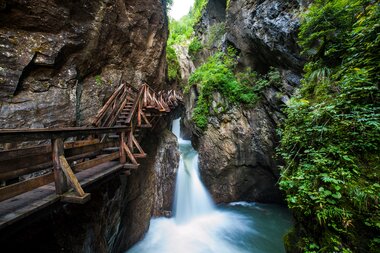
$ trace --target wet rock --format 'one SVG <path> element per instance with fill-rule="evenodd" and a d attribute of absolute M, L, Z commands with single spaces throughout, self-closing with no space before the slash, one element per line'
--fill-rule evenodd
<path fill-rule="evenodd" d="M 266 71 L 269 66 L 274 66 L 286 69 L 291 69 L 297 72 L 301 72 L 305 61 L 300 55 L 300 50 L 297 44 L 297 34 L 300 23 L 299 20 L 300 10 L 302 6 L 295 0 L 290 1 L 278 0 L 231 0 L 227 13 L 227 39 L 237 47 L 242 52 L 242 61 L 244 65 L 251 66 L 255 69 L 262 71 Z"/>
<path fill-rule="evenodd" d="M 272 67 L 278 68 L 281 74 L 281 81 L 273 87 L 269 87 L 262 91 L 260 100 L 252 109 L 230 104 L 219 93 L 214 93 L 210 111 L 212 115 L 208 120 L 209 124 L 206 131 L 202 132 L 197 129 L 191 121 L 192 114 L 199 94 L 197 86 L 191 88 L 185 99 L 187 109 L 184 123 L 192 130 L 194 143 L 199 150 L 201 172 L 206 185 L 217 202 L 227 202 L 240 200 L 283 203 L 277 183 L 279 176 L 278 165 L 282 163 L 275 158 L 275 149 L 278 144 L 276 129 L 284 118 L 282 110 L 300 83 L 302 69 L 304 61 L 300 55 L 300 50 L 296 42 L 299 25 L 299 15 L 302 9 L 306 7 L 310 1 L 258 0 L 231 0 L 226 8 L 214 9 L 219 11 L 219 15 L 210 15 L 207 8 L 204 12 L 196 34 L 207 42 L 209 38 L 205 35 L 213 22 L 223 22 L 223 17 L 218 21 L 211 16 L 225 17 L 226 29 L 225 40 L 218 50 L 224 50 L 226 45 L 233 45 L 239 53 L 239 70 L 248 67 L 258 72 L 265 73 Z M 220 0 L 210 0 L 208 5 L 219 5 Z"/>
<path fill-rule="evenodd" d="M 274 148 L 277 142 L 274 130 L 274 122 L 270 118 L 264 105 L 260 104 L 255 109 L 245 110 L 234 105 L 230 110 L 219 117 L 212 117 L 211 122 L 199 141 L 199 156 L 202 176 L 213 197 L 216 202 L 230 202 L 238 200 L 269 202 L 281 202 L 281 195 L 276 184 L 280 173 L 277 169 L 277 162 L 274 157 Z"/>

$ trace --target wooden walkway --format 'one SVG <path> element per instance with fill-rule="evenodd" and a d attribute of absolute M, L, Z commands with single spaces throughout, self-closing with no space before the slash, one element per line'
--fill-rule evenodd
<path fill-rule="evenodd" d="M 125 84 L 121 84 L 98 113 L 92 126 L 79 128 L 41 129 L 0 129 L 0 143 L 16 146 L 23 142 L 41 141 L 47 144 L 24 148 L 19 148 L 0 151 L 0 181 L 2 185 L 0 189 L 0 230 L 11 224 L 59 201 L 82 204 L 90 200 L 90 193 L 86 193 L 83 188 L 113 174 L 122 172 L 128 175 L 135 169 L 139 167 L 138 159 L 145 158 L 147 155 L 139 144 L 145 129 L 153 128 L 158 122 L 161 116 L 170 111 L 180 103 L 182 99 L 175 91 L 155 92 L 145 83 L 139 90 Z"/>

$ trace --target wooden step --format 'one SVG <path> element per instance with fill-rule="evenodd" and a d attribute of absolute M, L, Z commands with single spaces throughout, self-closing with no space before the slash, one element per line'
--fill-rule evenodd
<path fill-rule="evenodd" d="M 119 147 L 108 147 L 110 148 L 105 148 L 101 150 L 105 153 L 113 153 L 119 151 Z"/>
<path fill-rule="evenodd" d="M 139 164 L 136 165 L 134 164 L 127 163 L 123 165 L 123 168 L 126 169 L 137 169 L 139 166 Z"/>

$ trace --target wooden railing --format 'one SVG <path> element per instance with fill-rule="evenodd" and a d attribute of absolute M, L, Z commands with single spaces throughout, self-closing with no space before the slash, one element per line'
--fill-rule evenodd
<path fill-rule="evenodd" d="M 120 158 L 120 161 L 124 159 L 119 151 L 99 157 L 97 157 L 105 148 L 118 147 L 122 144 L 116 141 L 109 141 L 102 143 L 97 138 L 93 138 L 94 135 L 99 135 L 109 133 L 113 133 L 123 135 L 129 128 L 70 128 L 48 129 L 30 129 L 0 130 L 0 143 L 8 142 L 17 143 L 34 140 L 45 141 L 50 143 L 33 147 L 17 149 L 13 149 L 0 152 L 0 180 L 9 184 L 0 188 L 0 201 L 2 201 L 52 182 L 55 182 L 56 193 L 61 196 L 65 201 L 80 203 L 84 202 L 88 199 L 89 195 L 84 192 L 74 174 L 75 172 L 79 172 L 93 167 L 102 163 Z M 40 176 L 14 183 L 19 177 L 36 172 L 40 172 Z M 70 141 L 64 142 L 64 138 L 77 137 L 78 141 Z M 73 191 L 70 191 L 70 185 Z"/>
<path fill-rule="evenodd" d="M 161 92 L 157 93 L 146 84 L 142 85 L 139 90 L 125 84 L 120 84 L 103 107 L 98 113 L 93 123 L 93 127 L 48 129 L 0 129 L 0 143 L 11 143 L 18 147 L 21 142 L 42 141 L 46 144 L 26 148 L 22 148 L 0 151 L 0 181 L 3 185 L 0 189 L 0 201 L 6 200 L 44 185 L 54 182 L 56 194 L 62 197 L 65 202 L 84 203 L 89 199 L 90 194 L 84 192 L 75 174 L 117 159 L 123 170 L 136 169 L 139 165 L 136 159 L 147 157 L 135 136 L 135 128 L 152 127 L 153 118 L 158 117 L 172 109 L 181 101 L 181 97 L 175 91 Z M 33 173 L 38 173 L 39 175 L 22 181 L 18 178 Z M 115 122 L 119 119 L 120 124 L 116 127 Z M 104 138 L 110 134 L 114 138 Z M 123 111 L 128 114 L 121 117 Z M 64 142 L 68 138 L 72 140 Z"/>

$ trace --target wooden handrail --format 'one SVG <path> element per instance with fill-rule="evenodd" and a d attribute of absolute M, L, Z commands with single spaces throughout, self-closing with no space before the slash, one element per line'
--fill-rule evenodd
<path fill-rule="evenodd" d="M 135 116 L 137 108 L 138 108 L 139 104 L 141 101 L 144 91 L 144 89 L 145 85 L 143 85 L 140 89 L 138 95 L 135 100 L 129 115 L 128 116 L 127 120 L 126 121 L 127 124 L 130 124 L 132 120 L 133 117 Z"/>
<path fill-rule="evenodd" d="M 115 91 L 111 96 L 106 103 L 98 113 L 96 116 L 96 120 L 93 123 L 93 125 L 98 126 L 101 121 L 105 115 L 108 109 L 112 102 L 114 102 L 117 96 L 122 89 L 124 86 L 125 88 L 125 84 L 121 84 Z"/>
<path fill-rule="evenodd" d="M 90 135 L 95 134 L 97 135 L 109 133 L 119 133 L 131 130 L 129 126 L 123 126 L 121 127 L 108 127 L 90 128 L 80 127 L 64 128 L 30 129 L 0 129 L 0 143 L 9 143 L 27 141 L 31 141 L 49 139 L 62 138 L 64 139 L 69 137 L 85 135 Z"/>

